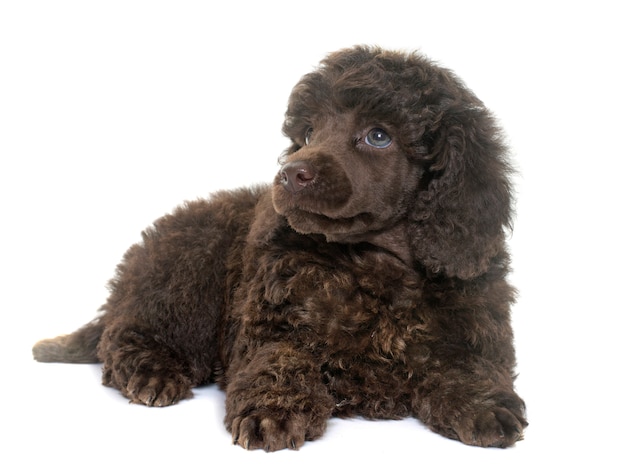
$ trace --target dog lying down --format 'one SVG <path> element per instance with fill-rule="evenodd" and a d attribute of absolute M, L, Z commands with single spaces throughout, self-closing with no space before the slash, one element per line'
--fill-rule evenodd
<path fill-rule="evenodd" d="M 236 443 L 247 449 L 296 449 L 323 434 L 329 417 L 361 416 L 373 419 L 415 417 L 440 434 L 471 445 L 506 447 L 521 439 L 526 424 L 524 403 L 514 391 L 515 358 L 509 312 L 515 292 L 507 281 L 509 258 L 504 241 L 511 222 L 510 168 L 499 129 L 483 103 L 452 73 L 418 55 L 362 46 L 331 53 L 317 69 L 303 77 L 291 93 L 282 131 L 292 140 L 273 183 L 267 185 L 217 193 L 205 200 L 189 201 L 142 232 L 142 242 L 131 247 L 119 265 L 100 316 L 72 334 L 38 342 L 33 349 L 35 360 L 47 362 L 103 363 L 103 384 L 116 388 L 133 403 L 165 407 L 192 396 L 193 387 L 215 381 L 226 393 L 226 426 Z"/>

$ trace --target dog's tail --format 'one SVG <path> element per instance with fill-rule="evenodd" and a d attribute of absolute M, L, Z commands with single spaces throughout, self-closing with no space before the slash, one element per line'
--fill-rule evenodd
<path fill-rule="evenodd" d="M 97 346 L 104 329 L 104 324 L 98 318 L 85 325 L 73 333 L 39 341 L 34 345 L 32 350 L 34 359 L 40 362 L 86 363 L 95 363 L 100 362 L 97 356 Z"/>

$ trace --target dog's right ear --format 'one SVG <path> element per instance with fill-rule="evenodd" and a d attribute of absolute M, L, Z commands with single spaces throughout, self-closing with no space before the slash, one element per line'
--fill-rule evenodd
<path fill-rule="evenodd" d="M 511 226 L 512 207 L 512 190 L 509 178 L 511 169 L 506 160 L 506 148 L 501 139 L 499 130 L 490 114 L 478 100 L 470 104 L 465 100 L 458 100 L 438 106 L 434 121 L 438 124 L 430 136 L 429 155 L 427 165 L 428 186 L 420 192 L 412 215 L 414 230 L 411 241 L 414 258 L 432 272 L 465 279 L 473 278 L 486 272 L 493 258 L 504 253 L 505 229 Z"/>

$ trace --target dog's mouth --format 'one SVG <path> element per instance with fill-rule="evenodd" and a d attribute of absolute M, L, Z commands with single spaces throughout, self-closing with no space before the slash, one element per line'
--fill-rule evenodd
<path fill-rule="evenodd" d="M 387 214 L 379 213 L 380 201 L 373 201 L 368 188 L 365 194 L 358 192 L 359 185 L 350 180 L 355 176 L 349 174 L 328 155 L 322 154 L 311 160 L 297 159 L 286 163 L 275 177 L 272 190 L 272 199 L 275 210 L 286 218 L 290 226 L 299 233 L 308 234 L 319 234 L 325 236 L 328 241 L 347 242 L 362 238 L 364 234 L 380 229 L 383 222 L 388 220 Z"/>
<path fill-rule="evenodd" d="M 351 182 L 347 175 L 333 163 L 329 156 L 319 156 L 314 162 L 301 160 L 286 163 L 275 177 L 272 194 L 273 203 L 277 212 L 286 217 L 294 229 L 303 233 L 321 233 L 325 234 L 335 232 L 343 233 L 366 226 L 372 218 L 367 212 L 354 210 L 349 207 L 354 195 Z"/>

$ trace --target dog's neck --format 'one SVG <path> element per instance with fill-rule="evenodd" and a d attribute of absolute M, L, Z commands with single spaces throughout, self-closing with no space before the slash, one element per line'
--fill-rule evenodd
<path fill-rule="evenodd" d="M 408 266 L 412 267 L 414 263 L 407 232 L 406 222 L 400 222 L 388 230 L 374 232 L 363 234 L 359 241 L 366 242 L 384 250 L 392 254 L 398 258 Z"/>
<path fill-rule="evenodd" d="M 375 234 L 369 242 L 392 253 L 401 260 L 408 266 L 413 266 L 413 259 L 407 234 L 405 223 L 402 223 L 395 226 L 394 228 Z"/>

